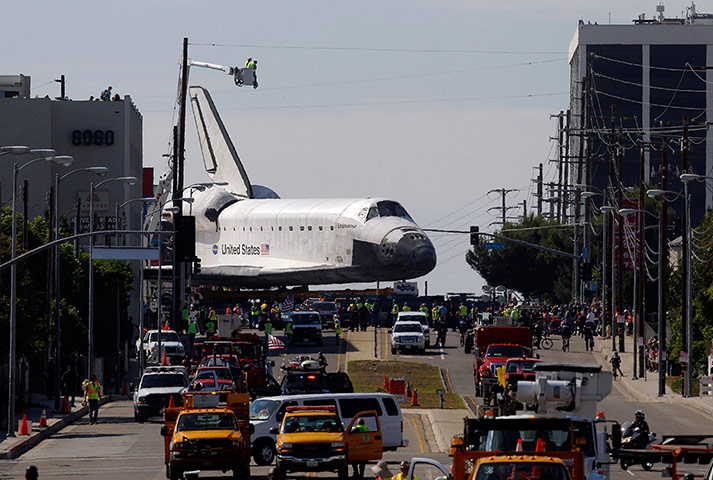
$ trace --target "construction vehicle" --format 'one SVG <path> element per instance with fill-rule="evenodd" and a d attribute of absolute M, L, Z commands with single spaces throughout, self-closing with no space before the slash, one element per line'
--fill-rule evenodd
<path fill-rule="evenodd" d="M 531 329 L 527 327 L 497 326 L 488 326 L 476 329 L 474 340 L 474 361 L 475 395 L 483 398 L 483 404 L 488 405 L 494 404 L 498 390 L 497 368 L 504 365 L 509 358 L 519 357 L 519 358 L 531 356 L 533 335 Z"/>
<path fill-rule="evenodd" d="M 584 480 L 584 456 L 582 452 L 550 452 L 546 451 L 530 452 L 498 452 L 476 451 L 460 451 L 454 455 L 452 467 L 450 471 L 437 461 L 418 457 L 412 459 L 405 480 L 412 480 L 416 478 L 434 478 L 433 470 L 443 475 L 435 478 L 441 480 L 481 480 L 502 479 L 525 480 L 539 479 L 546 480 Z"/>
<path fill-rule="evenodd" d="M 183 407 L 164 407 L 164 424 L 161 428 L 161 434 L 164 438 L 165 452 L 166 477 L 171 480 L 179 480 L 187 471 L 200 470 L 219 470 L 223 472 L 232 470 L 234 478 L 250 478 L 250 435 L 255 431 L 249 420 L 249 396 L 244 393 L 227 393 L 223 402 L 218 392 L 192 392 L 183 394 Z"/>
<path fill-rule="evenodd" d="M 601 365 L 562 364 L 541 362 L 534 365 L 535 381 L 518 380 L 516 390 L 509 393 L 513 398 L 512 402 L 517 404 L 523 409 L 511 415 L 500 415 L 497 407 L 480 409 L 481 418 L 465 420 L 463 436 L 454 438 L 452 445 L 452 453 L 463 451 L 469 452 L 488 451 L 513 452 L 519 450 L 530 452 L 540 450 L 548 452 L 581 452 L 584 456 L 584 470 L 587 480 L 601 480 L 608 477 L 610 460 L 608 452 L 607 435 L 603 428 L 597 428 L 605 419 L 597 411 L 597 404 L 612 391 L 612 372 L 602 371 Z"/>

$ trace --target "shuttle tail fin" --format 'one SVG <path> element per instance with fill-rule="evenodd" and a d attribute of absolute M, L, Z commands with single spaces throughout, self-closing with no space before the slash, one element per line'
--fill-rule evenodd
<path fill-rule="evenodd" d="M 238 196 L 248 198 L 253 198 L 253 192 L 248 176 L 208 91 L 203 86 L 193 86 L 188 89 L 206 171 L 214 182 L 227 182 L 225 189 Z"/>

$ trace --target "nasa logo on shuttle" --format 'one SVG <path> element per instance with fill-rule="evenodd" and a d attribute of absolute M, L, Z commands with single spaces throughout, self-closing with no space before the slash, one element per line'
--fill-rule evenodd
<path fill-rule="evenodd" d="M 219 250 L 219 248 L 217 244 L 214 244 L 212 248 L 212 251 L 214 255 L 217 255 Z"/>

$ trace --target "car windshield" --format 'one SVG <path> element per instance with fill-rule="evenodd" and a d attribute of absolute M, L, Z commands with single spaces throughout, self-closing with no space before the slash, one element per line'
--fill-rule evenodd
<path fill-rule="evenodd" d="M 229 369 L 225 368 L 211 368 L 209 369 L 200 369 L 197 373 L 197 378 L 205 372 L 209 374 L 214 371 L 219 380 L 232 380 L 232 376 Z"/>
<path fill-rule="evenodd" d="M 342 432 L 343 428 L 341 422 L 336 415 L 295 415 L 295 416 L 287 416 L 282 426 L 282 433 L 313 432 L 322 432 L 335 433 Z"/>
<path fill-rule="evenodd" d="M 232 366 L 239 366 L 237 359 L 234 357 L 222 357 L 207 357 L 202 360 L 201 366 L 219 366 L 223 367 Z"/>
<path fill-rule="evenodd" d="M 550 420 L 544 421 L 537 419 L 532 422 L 519 423 L 520 427 L 515 428 L 510 424 L 499 429 L 494 429 L 487 433 L 489 440 L 486 450 L 513 451 L 519 448 L 518 439 L 522 440 L 522 451 L 536 451 L 538 440 L 545 443 L 545 451 L 572 451 L 574 443 L 588 457 L 594 456 L 594 440 L 590 423 L 577 421 L 571 422 L 554 423 Z M 574 441 L 571 439 L 574 434 Z"/>
<path fill-rule="evenodd" d="M 247 358 L 252 359 L 257 358 L 257 354 L 255 345 L 251 344 L 234 344 L 233 349 L 235 353 L 238 357 L 243 359 Z"/>
<path fill-rule="evenodd" d="M 534 373 L 534 367 L 537 362 L 531 361 L 515 361 L 513 362 L 508 362 L 506 372 L 511 373 L 517 373 L 518 369 L 518 365 L 520 367 L 523 373 Z"/>
<path fill-rule="evenodd" d="M 403 333 L 407 332 L 411 333 L 415 332 L 416 333 L 422 333 L 422 329 L 420 324 L 412 323 L 397 323 L 394 327 L 394 333 Z"/>
<path fill-rule="evenodd" d="M 293 391 L 316 392 L 321 392 L 328 389 L 326 383 L 325 378 L 323 375 L 316 373 L 307 373 L 303 374 L 293 373 L 287 375 L 285 379 L 285 388 Z"/>
<path fill-rule="evenodd" d="M 299 314 L 292 316 L 292 320 L 293 326 L 298 325 L 321 325 L 321 321 L 318 314 Z"/>
<path fill-rule="evenodd" d="M 505 358 L 518 357 L 522 357 L 524 352 L 522 346 L 516 345 L 490 345 L 487 350 L 487 357 Z"/>
<path fill-rule="evenodd" d="M 484 463 L 479 466 L 475 480 L 482 480 L 501 479 L 506 478 L 516 480 L 525 480 L 535 478 L 553 480 L 569 480 L 569 476 L 564 465 L 559 463 L 541 462 L 494 462 L 490 463 Z"/>
<path fill-rule="evenodd" d="M 337 309 L 335 304 L 330 302 L 316 302 L 312 304 L 312 308 L 317 311 L 324 312 L 336 312 Z"/>
<path fill-rule="evenodd" d="M 161 342 L 173 342 L 180 343 L 180 340 L 176 332 L 161 332 Z M 152 332 L 149 338 L 149 342 L 158 342 L 158 337 L 157 332 Z"/>
<path fill-rule="evenodd" d="M 426 316 L 424 315 L 400 315 L 398 318 L 399 321 L 415 321 L 419 322 L 423 325 L 427 325 L 428 324 L 428 320 Z"/>
<path fill-rule="evenodd" d="M 149 375 L 144 375 L 141 381 L 140 389 L 141 388 L 176 387 L 185 387 L 187 382 L 185 376 L 181 374 L 159 374 L 155 375 L 151 374 Z"/>
<path fill-rule="evenodd" d="M 280 402 L 275 400 L 268 400 L 258 399 L 252 402 L 251 401 L 249 412 L 250 420 L 266 420 L 270 418 L 275 409 L 279 406 Z"/>
<path fill-rule="evenodd" d="M 178 421 L 176 428 L 177 432 L 201 430 L 233 430 L 237 429 L 237 423 L 234 414 L 229 412 L 208 412 L 204 413 L 194 413 L 181 415 Z"/>

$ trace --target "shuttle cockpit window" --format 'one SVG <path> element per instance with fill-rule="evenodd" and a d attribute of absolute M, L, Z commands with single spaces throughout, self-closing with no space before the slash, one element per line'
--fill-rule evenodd
<path fill-rule="evenodd" d="M 406 211 L 399 203 L 392 201 L 381 201 L 369 209 L 366 219 L 367 221 L 373 218 L 380 217 L 401 217 L 413 221 L 409 214 Z"/>

